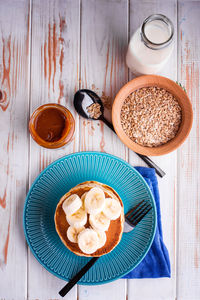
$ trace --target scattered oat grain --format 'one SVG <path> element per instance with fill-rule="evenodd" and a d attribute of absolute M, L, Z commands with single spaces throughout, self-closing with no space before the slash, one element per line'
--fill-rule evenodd
<path fill-rule="evenodd" d="M 98 119 L 102 114 L 101 109 L 101 105 L 98 103 L 95 103 L 91 104 L 91 105 L 87 107 L 87 112 L 89 113 L 90 117 L 94 119 Z"/>

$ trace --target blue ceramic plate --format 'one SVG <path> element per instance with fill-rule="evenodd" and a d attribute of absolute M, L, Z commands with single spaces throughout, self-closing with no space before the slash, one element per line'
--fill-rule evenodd
<path fill-rule="evenodd" d="M 89 271 L 83 276 L 79 282 L 81 284 L 103 284 L 118 279 L 130 271 L 138 265 L 147 253 L 150 247 L 154 237 L 156 225 L 156 210 L 154 200 L 151 191 L 143 178 L 134 168 L 124 161 L 114 156 L 108 154 L 95 152 L 82 152 L 66 156 L 50 164 L 37 178 L 33 184 L 27 196 L 24 208 L 24 230 L 26 238 L 30 248 L 37 259 L 49 272 L 60 278 L 68 281 L 87 263 L 90 258 L 77 256 L 65 247 L 61 241 L 55 229 L 54 220 L 54 215 L 57 204 L 60 198 L 73 187 L 82 182 L 90 180 L 98 181 L 108 185 L 115 189 L 123 201 L 125 213 L 140 201 L 145 199 L 145 201 L 151 204 L 153 208 L 133 230 L 128 233 L 124 233 L 120 242 L 114 250 L 110 253 L 101 257 Z"/>

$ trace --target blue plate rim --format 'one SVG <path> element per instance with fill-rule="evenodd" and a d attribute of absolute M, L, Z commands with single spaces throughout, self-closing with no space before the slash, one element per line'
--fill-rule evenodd
<path fill-rule="evenodd" d="M 148 247 L 147 247 L 146 251 L 142 256 L 134 268 L 135 269 L 144 258 L 147 254 L 152 244 L 154 239 L 157 226 L 157 213 L 155 201 L 154 197 L 148 185 L 145 180 L 142 176 L 136 169 L 123 159 L 111 154 L 103 152 L 97 151 L 80 151 L 78 152 L 77 152 L 65 155 L 57 159 L 51 163 L 43 170 L 42 170 L 32 183 L 25 200 L 23 211 L 23 228 L 26 241 L 32 253 L 39 263 L 49 272 L 56 277 L 61 279 L 66 282 L 68 282 L 68 280 L 62 276 L 58 274 L 46 266 L 36 254 L 29 240 L 28 235 L 26 231 L 25 217 L 26 213 L 26 209 L 28 201 L 28 199 L 32 191 L 34 186 L 38 180 L 42 177 L 45 172 L 55 164 L 59 162 L 68 157 L 76 156 L 81 155 L 101 155 L 113 158 L 122 162 L 126 165 L 134 170 L 140 178 L 146 187 L 148 191 L 151 196 L 153 204 L 154 216 L 154 225 L 152 237 Z M 117 276 L 114 278 L 109 279 L 105 281 L 97 282 L 85 282 L 79 281 L 78 284 L 81 285 L 101 285 L 112 282 L 118 279 L 123 279 L 122 277 L 126 275 L 131 271 L 134 269 L 132 267 L 131 269 L 124 273 L 123 275 Z"/>

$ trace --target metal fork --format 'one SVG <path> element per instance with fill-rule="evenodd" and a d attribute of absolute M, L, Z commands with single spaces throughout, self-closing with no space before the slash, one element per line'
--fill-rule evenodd
<path fill-rule="evenodd" d="M 131 227 L 131 229 L 137 225 L 152 208 L 151 204 L 150 203 L 146 203 L 145 200 L 142 200 L 134 207 L 125 214 L 125 220 Z M 72 288 L 84 275 L 94 264 L 100 257 L 94 257 L 65 285 L 59 292 L 59 295 L 63 297 L 69 292 Z"/>

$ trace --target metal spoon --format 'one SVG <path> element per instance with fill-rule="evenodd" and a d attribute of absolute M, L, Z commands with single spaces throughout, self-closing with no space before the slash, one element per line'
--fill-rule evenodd
<path fill-rule="evenodd" d="M 74 106 L 77 112 L 83 117 L 87 119 L 98 120 L 100 120 L 104 122 L 109 128 L 113 130 L 114 133 L 116 133 L 113 126 L 109 121 L 104 118 L 104 107 L 102 102 L 100 98 L 97 94 L 90 90 L 86 89 L 82 89 L 78 91 L 77 91 L 74 97 Z M 161 169 L 148 157 L 135 152 L 139 157 L 145 161 L 148 166 L 155 169 L 156 173 L 161 177 L 165 176 L 165 172 Z M 88 109 L 93 103 L 98 103 L 99 105 L 99 112 L 98 116 L 94 117 L 91 117 L 91 115 L 88 111 Z"/>

